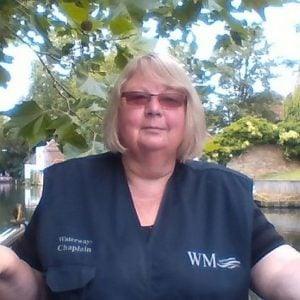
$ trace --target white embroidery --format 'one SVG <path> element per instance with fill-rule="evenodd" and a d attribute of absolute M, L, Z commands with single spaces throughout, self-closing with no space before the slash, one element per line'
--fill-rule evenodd
<path fill-rule="evenodd" d="M 217 254 L 215 253 L 208 254 L 204 253 L 191 251 L 187 251 L 187 252 L 191 265 L 194 266 L 201 268 L 218 268 L 234 269 L 240 267 L 241 263 L 241 262 L 234 257 L 231 257 L 223 259 L 217 259 Z"/>
<path fill-rule="evenodd" d="M 217 265 L 222 268 L 225 268 L 232 269 L 240 267 L 241 264 L 240 261 L 236 260 L 236 258 L 234 257 L 229 257 L 231 258 L 223 259 L 218 260 L 218 261 Z"/>
<path fill-rule="evenodd" d="M 93 244 L 93 240 L 84 239 L 80 239 L 68 236 L 59 236 L 58 239 L 59 243 L 57 246 L 56 250 L 60 252 L 83 253 L 91 253 L 92 251 L 91 245 Z"/>

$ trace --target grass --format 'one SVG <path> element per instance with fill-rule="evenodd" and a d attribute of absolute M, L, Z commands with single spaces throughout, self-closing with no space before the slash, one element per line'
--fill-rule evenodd
<path fill-rule="evenodd" d="M 300 169 L 295 170 L 282 172 L 271 173 L 260 176 L 259 179 L 275 179 L 282 180 L 300 180 Z"/>

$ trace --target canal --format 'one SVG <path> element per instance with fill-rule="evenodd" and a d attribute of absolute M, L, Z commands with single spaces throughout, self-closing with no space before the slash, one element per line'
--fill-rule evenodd
<path fill-rule="evenodd" d="M 22 204 L 23 207 L 26 207 L 25 214 L 26 219 L 29 220 L 35 208 L 39 201 L 42 189 L 41 187 L 36 187 L 24 188 L 24 186 L 16 185 L 5 183 L 0 183 L 0 234 L 12 225 L 12 219 L 14 219 L 13 213 L 18 204 Z"/>

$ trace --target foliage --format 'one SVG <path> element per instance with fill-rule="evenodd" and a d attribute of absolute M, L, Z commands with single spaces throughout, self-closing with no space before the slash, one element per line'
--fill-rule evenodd
<path fill-rule="evenodd" d="M 241 22 L 233 17 L 232 12 L 255 9 L 259 12 L 269 5 L 274 5 L 274 1 L 264 1 L 253 6 L 249 1 L 244 0 L 238 8 L 234 8 L 231 4 L 226 1 L 213 0 L 209 1 L 195 0 L 178 1 L 170 0 L 139 1 L 127 0 L 122 1 L 114 0 L 91 1 L 87 0 L 36 0 L 24 1 L 14 0 L 10 1 L 5 0 L 0 3 L 1 35 L 0 44 L 1 54 L 0 61 L 10 63 L 12 58 L 4 54 L 3 50 L 11 40 L 19 40 L 28 44 L 40 55 L 44 54 L 50 64 L 55 62 L 69 68 L 74 62 L 81 64 L 88 62 L 94 63 L 94 67 L 98 68 L 97 64 L 105 59 L 105 51 L 113 51 L 115 55 L 115 62 L 118 67 L 122 68 L 130 56 L 135 52 L 143 49 L 142 31 L 146 31 L 145 22 L 151 19 L 157 21 L 157 26 L 156 30 L 157 36 L 169 37 L 174 30 L 179 29 L 184 32 L 184 40 L 188 36 L 191 25 L 200 20 L 210 24 L 219 21 L 226 21 L 238 41 L 246 35 L 246 31 Z M 5 85 L 9 76 L 2 68 L 1 73 L 1 85 Z M 282 1 L 276 1 L 278 5 L 282 5 Z"/>
<path fill-rule="evenodd" d="M 26 157 L 29 152 L 29 148 L 27 143 L 22 139 L 18 137 L 12 132 L 8 135 L 5 135 L 3 131 L 4 125 L 6 121 L 3 117 L 0 117 L 0 173 L 3 173 L 4 171 L 8 172 L 11 176 L 15 178 L 19 178 L 22 176 L 24 163 Z"/>
<path fill-rule="evenodd" d="M 284 102 L 284 116 L 286 120 L 292 120 L 300 122 L 300 85 L 298 85 L 295 90 L 293 94 L 287 97 L 287 98 Z"/>
<path fill-rule="evenodd" d="M 256 93 L 251 97 L 247 101 L 239 103 L 239 114 L 243 116 L 250 115 L 255 116 L 259 118 L 263 118 L 273 123 L 279 121 L 281 116 L 276 113 L 275 110 L 276 106 L 281 108 L 283 106 L 282 101 L 282 97 L 274 92 L 266 90 L 267 91 Z"/>
<path fill-rule="evenodd" d="M 295 169 L 297 170 L 282 171 L 284 172 L 269 173 L 259 177 L 260 179 L 275 180 L 300 180 L 300 170 L 299 170 Z"/>
<path fill-rule="evenodd" d="M 300 122 L 295 120 L 288 120 L 282 122 L 278 124 L 279 132 L 279 144 L 281 144 L 284 150 L 284 153 L 287 158 L 300 160 Z"/>
<path fill-rule="evenodd" d="M 83 87 L 79 88 L 73 78 L 62 78 L 61 82 L 70 89 L 75 97 L 80 99 L 80 101 L 70 98 L 66 98 L 61 95 L 53 85 L 48 74 L 43 73 L 40 65 L 35 64 L 32 74 L 32 85 L 30 93 L 30 103 L 36 103 L 42 111 L 48 115 L 50 122 L 43 127 L 44 132 L 43 139 L 48 139 L 53 136 L 63 148 L 70 149 L 70 147 L 76 147 L 83 151 L 87 151 L 89 145 L 84 141 L 89 141 L 90 144 L 102 140 L 102 127 L 103 113 L 107 102 L 104 98 L 106 94 L 101 97 L 87 94 L 81 91 Z M 28 104 L 29 99 L 25 99 L 23 106 Z M 36 144 L 37 140 L 31 140 L 31 144 Z M 31 138 L 38 137 L 34 133 Z M 9 124 L 14 120 L 14 117 Z"/>
<path fill-rule="evenodd" d="M 287 158 L 300 160 L 300 86 L 298 85 L 295 89 L 294 93 L 286 98 L 284 102 L 284 121 L 278 124 L 279 132 L 279 142 L 282 146 L 284 150 L 284 153 Z"/>
<path fill-rule="evenodd" d="M 270 119 L 276 118 L 274 114 L 272 115 L 270 108 L 274 103 L 278 102 L 278 96 L 271 92 L 270 87 L 270 81 L 274 76 L 271 72 L 272 67 L 276 66 L 276 62 L 268 58 L 269 49 L 270 45 L 267 43 L 260 27 L 256 25 L 252 25 L 248 31 L 248 35 L 241 46 L 230 43 L 220 46 L 215 50 L 215 54 L 210 61 L 210 69 L 213 76 L 218 75 L 218 88 L 216 92 L 219 102 L 216 108 L 223 117 L 219 127 L 226 126 L 244 116 L 249 115 L 253 115 L 259 117 L 266 117 Z M 256 93 L 253 85 L 257 85 L 261 87 L 262 92 Z"/>
<path fill-rule="evenodd" d="M 283 147 L 285 158 L 300 160 L 300 122 L 294 121 L 283 121 L 275 125 L 265 119 L 248 116 L 242 118 L 223 129 L 223 131 L 212 138 L 205 144 L 204 151 L 206 158 L 220 163 L 225 164 L 234 156 L 236 156 L 242 153 L 251 146 L 261 144 L 279 144 Z"/>
<path fill-rule="evenodd" d="M 32 145 L 51 136 L 56 137 L 61 143 L 77 148 L 81 151 L 87 151 L 93 143 L 101 141 L 101 112 L 106 104 L 105 99 L 116 74 L 133 55 L 153 48 L 155 41 L 144 38 L 144 34 L 147 30 L 147 21 L 151 20 L 156 22 L 156 37 L 169 37 L 176 30 L 182 30 L 181 42 L 195 51 L 197 45 L 190 28 L 200 20 L 209 25 L 222 20 L 228 24 L 228 33 L 218 37 L 216 49 L 224 49 L 243 44 L 251 34 L 246 23 L 235 18 L 232 12 L 243 12 L 254 9 L 264 18 L 264 9 L 269 6 L 280 5 L 287 1 L 276 0 L 252 1 L 242 0 L 238 7 L 234 7 L 230 1 L 210 0 L 187 0 L 183 1 L 173 0 L 134 1 L 130 0 L 30 0 L 26 1 L 16 0 L 1 0 L 0 5 L 0 81 L 0 86 L 6 86 L 10 76 L 3 63 L 11 63 L 13 58 L 5 54 L 5 49 L 9 43 L 23 43 L 28 45 L 35 53 L 43 68 L 44 79 L 49 81 L 45 87 L 50 101 L 48 103 L 36 95 L 28 102 L 23 102 L 7 114 L 11 117 L 7 130 L 17 129 L 17 133 L 25 138 Z M 89 111 L 92 117 L 88 121 Z"/>
<path fill-rule="evenodd" d="M 250 115 L 266 119 L 272 122 L 278 121 L 278 117 L 273 110 L 274 106 L 281 105 L 281 96 L 270 90 L 270 85 L 269 80 L 274 77 L 271 73 L 271 67 L 277 64 L 267 58 L 269 49 L 265 36 L 262 33 L 262 29 L 256 25 L 251 25 L 248 29 L 248 35 L 244 39 L 242 45 L 237 45 L 232 42 L 232 37 L 227 44 L 220 44 L 218 41 L 213 56 L 207 60 L 201 60 L 196 56 L 197 46 L 191 47 L 187 47 L 179 41 L 171 40 L 172 46 L 171 53 L 188 66 L 188 70 L 190 74 L 194 74 L 193 78 L 195 86 L 201 96 L 206 112 L 208 128 L 209 132 L 215 132 L 228 125 L 232 122 L 244 116 Z M 253 86 L 259 84 L 262 88 L 262 92 L 255 92 Z"/>
<path fill-rule="evenodd" d="M 246 150 L 249 147 L 253 145 L 260 144 L 276 143 L 278 139 L 278 133 L 277 126 L 264 119 L 247 116 L 233 123 L 227 127 L 220 133 L 215 136 L 205 144 L 204 153 L 207 158 L 222 164 L 226 164 L 232 157 L 240 154 Z"/>

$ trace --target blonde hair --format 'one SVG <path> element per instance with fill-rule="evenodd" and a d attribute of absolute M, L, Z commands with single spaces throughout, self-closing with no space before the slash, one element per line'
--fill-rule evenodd
<path fill-rule="evenodd" d="M 185 131 L 184 138 L 177 152 L 177 159 L 181 161 L 200 156 L 202 152 L 203 142 L 206 134 L 205 117 L 201 101 L 187 73 L 180 63 L 174 57 L 167 55 L 161 55 L 153 53 L 140 56 L 133 59 L 128 63 L 120 75 L 109 96 L 109 102 L 104 121 L 104 142 L 106 146 L 110 151 L 123 153 L 127 150 L 120 142 L 118 134 L 118 109 L 120 104 L 122 87 L 138 72 L 150 72 L 152 78 L 159 79 L 162 84 L 172 88 L 183 90 L 187 93 L 187 105 L 185 123 Z"/>

